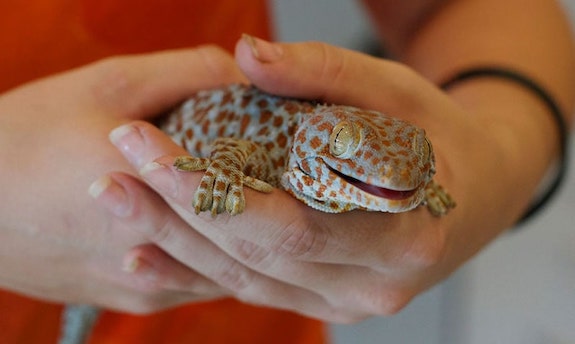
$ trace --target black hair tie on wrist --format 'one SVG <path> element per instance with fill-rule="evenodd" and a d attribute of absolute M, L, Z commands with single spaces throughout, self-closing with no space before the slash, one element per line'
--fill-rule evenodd
<path fill-rule="evenodd" d="M 565 178 L 567 169 L 568 151 L 568 127 L 559 107 L 555 101 L 547 91 L 531 79 L 515 71 L 503 68 L 495 67 L 478 67 L 465 70 L 458 73 L 453 77 L 447 81 L 441 84 L 441 89 L 446 90 L 458 83 L 475 78 L 499 78 L 514 82 L 524 87 L 532 92 L 542 100 L 549 109 L 558 129 L 560 144 L 559 159 L 555 177 L 544 193 L 537 198 L 535 202 L 531 205 L 523 216 L 517 223 L 521 225 L 546 206 L 551 198 L 555 195 Z"/>

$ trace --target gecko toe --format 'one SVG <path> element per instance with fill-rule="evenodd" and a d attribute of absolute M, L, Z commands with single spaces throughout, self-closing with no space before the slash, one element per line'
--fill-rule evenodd
<path fill-rule="evenodd" d="M 197 171 L 204 170 L 208 167 L 210 163 L 210 159 L 206 158 L 198 158 L 190 156 L 180 156 L 175 159 L 173 164 L 178 170 L 183 171 Z"/>
<path fill-rule="evenodd" d="M 225 205 L 226 211 L 232 215 L 236 215 L 242 213 L 245 208 L 245 198 L 242 186 L 232 185 L 228 193 L 225 201 Z"/>
<path fill-rule="evenodd" d="M 269 193 L 273 191 L 273 186 L 266 182 L 259 179 L 248 176 L 244 176 L 243 180 L 243 184 L 246 186 L 251 188 L 257 191 L 265 193 Z"/>
<path fill-rule="evenodd" d="M 439 217 L 447 214 L 450 209 L 454 208 L 456 204 L 450 195 L 445 191 L 441 185 L 432 180 L 427 184 L 425 191 L 425 202 L 430 213 L 435 216 Z"/>

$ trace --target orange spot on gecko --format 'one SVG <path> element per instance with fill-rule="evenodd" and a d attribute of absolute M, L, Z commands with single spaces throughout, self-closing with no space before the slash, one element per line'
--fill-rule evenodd
<path fill-rule="evenodd" d="M 340 207 L 341 206 L 337 203 L 332 201 L 333 202 L 329 202 L 329 207 L 333 210 L 335 211 L 339 209 Z"/>
<path fill-rule="evenodd" d="M 221 123 L 226 119 L 227 115 L 227 111 L 223 110 L 221 110 L 218 114 L 215 119 L 216 122 Z"/>
<path fill-rule="evenodd" d="M 277 143 L 280 148 L 285 148 L 287 144 L 288 139 L 286 135 L 284 133 L 280 132 L 278 135 L 277 139 Z"/>
<path fill-rule="evenodd" d="M 394 142 L 398 145 L 403 147 L 408 146 L 405 140 L 402 139 L 402 138 L 398 136 L 394 138 Z"/>
<path fill-rule="evenodd" d="M 283 117 L 279 116 L 274 116 L 272 125 L 276 128 L 278 128 L 282 125 L 284 121 Z"/>
<path fill-rule="evenodd" d="M 316 127 L 318 131 L 331 131 L 332 129 L 332 125 L 330 124 L 331 123 L 325 122 Z"/>
<path fill-rule="evenodd" d="M 304 176 L 303 181 L 303 182 L 307 187 L 308 185 L 308 187 L 313 185 L 314 181 L 311 177 L 307 176 Z"/>
<path fill-rule="evenodd" d="M 204 136 L 208 136 L 209 130 L 210 122 L 206 121 L 207 122 L 203 123 L 201 131 Z"/>
<path fill-rule="evenodd" d="M 264 146 L 267 151 L 271 151 L 275 147 L 275 143 L 273 142 L 268 142 L 264 144 Z"/>
<path fill-rule="evenodd" d="M 310 144 L 311 148 L 315 151 L 317 151 L 322 144 L 322 140 L 316 136 L 310 140 Z"/>
<path fill-rule="evenodd" d="M 243 116 L 242 120 L 241 118 L 240 131 L 240 136 L 244 136 L 247 128 L 251 120 L 251 117 L 249 116 Z"/>
<path fill-rule="evenodd" d="M 221 102 L 220 103 L 221 106 L 224 107 L 228 104 L 232 102 L 233 98 L 232 93 L 230 92 L 226 92 L 222 98 Z"/>
<path fill-rule="evenodd" d="M 242 100 L 240 104 L 241 108 L 244 109 L 247 107 L 252 100 L 253 98 L 254 97 L 250 95 L 246 95 L 242 97 Z"/>
<path fill-rule="evenodd" d="M 368 160 L 372 158 L 373 156 L 373 152 L 369 150 L 366 150 L 363 154 L 363 158 L 364 160 Z"/>
<path fill-rule="evenodd" d="M 272 118 L 273 114 L 272 112 L 268 110 L 265 110 L 260 113 L 260 117 L 259 122 L 261 124 L 266 124 Z"/>
<path fill-rule="evenodd" d="M 296 103 L 288 101 L 283 107 L 286 112 L 291 115 L 293 115 L 297 113 L 299 109 L 299 107 Z"/>
<path fill-rule="evenodd" d="M 257 102 L 257 106 L 261 109 L 264 109 L 268 107 L 269 104 L 267 100 L 265 99 L 261 99 Z"/>
<path fill-rule="evenodd" d="M 194 135 L 193 136 L 193 131 L 191 128 L 186 130 L 185 135 L 188 140 L 191 140 L 192 139 Z"/>

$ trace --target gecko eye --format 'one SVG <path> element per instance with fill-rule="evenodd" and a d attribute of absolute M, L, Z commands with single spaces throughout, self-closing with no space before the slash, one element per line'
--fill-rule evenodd
<path fill-rule="evenodd" d="M 349 158 L 356 152 L 359 147 L 361 136 L 360 131 L 355 124 L 347 121 L 342 121 L 334 127 L 330 136 L 330 151 L 335 157 L 342 158 Z"/>
<path fill-rule="evenodd" d="M 423 145 L 422 146 L 422 153 L 423 161 L 429 161 L 430 159 L 431 154 L 432 150 L 431 142 L 429 141 L 427 137 L 425 137 L 425 141 Z"/>
<path fill-rule="evenodd" d="M 433 151 L 431 143 L 427 137 L 426 137 L 425 133 L 422 129 L 414 138 L 412 142 L 412 147 L 413 151 L 417 154 L 420 159 L 421 163 L 426 163 L 433 159 L 432 154 L 433 156 Z"/>

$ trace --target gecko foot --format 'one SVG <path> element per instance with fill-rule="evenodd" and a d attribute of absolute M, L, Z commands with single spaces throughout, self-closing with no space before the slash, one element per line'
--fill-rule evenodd
<path fill-rule="evenodd" d="M 425 189 L 425 203 L 428 209 L 432 215 L 439 217 L 447 214 L 449 210 L 455 207 L 456 205 L 455 201 L 452 198 L 439 184 L 432 180 L 427 185 Z"/>
<path fill-rule="evenodd" d="M 184 171 L 193 171 L 206 170 L 195 193 L 193 198 L 192 205 L 196 214 L 205 211 L 211 211 L 213 217 L 219 214 L 226 212 L 232 215 L 240 214 L 245 208 L 245 199 L 243 189 L 244 185 L 261 192 L 270 192 L 274 188 L 267 183 L 258 179 L 244 175 L 239 166 L 232 161 L 225 159 L 221 159 L 198 158 L 186 156 L 176 158 L 174 165 L 177 169 Z"/>

